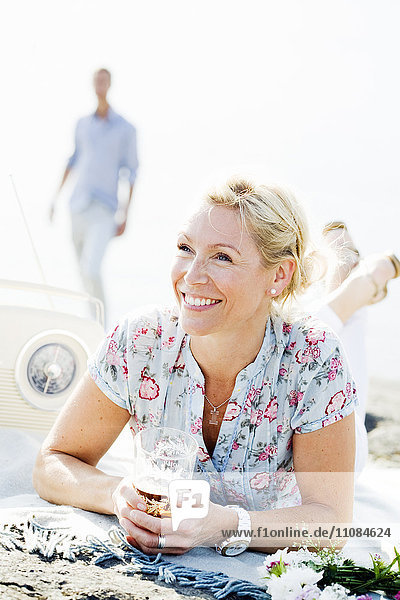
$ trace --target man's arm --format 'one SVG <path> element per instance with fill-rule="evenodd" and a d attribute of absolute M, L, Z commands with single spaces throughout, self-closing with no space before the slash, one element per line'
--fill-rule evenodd
<path fill-rule="evenodd" d="M 128 214 L 129 208 L 132 198 L 133 193 L 134 183 L 131 183 L 130 185 L 128 197 L 127 202 L 122 212 L 122 216 L 121 221 L 118 225 L 115 235 L 117 237 L 121 235 L 125 232 Z"/>
<path fill-rule="evenodd" d="M 65 169 L 59 186 L 54 196 L 50 206 L 49 215 L 50 222 L 53 222 L 56 206 L 60 192 L 69 176 L 78 158 L 79 153 L 78 138 L 77 132 L 78 124 L 75 129 L 75 146 L 73 154 L 70 157 L 68 161 Z"/>
<path fill-rule="evenodd" d="M 69 166 L 69 164 L 67 164 L 62 179 L 55 195 L 51 203 L 49 212 L 49 216 L 50 222 L 52 222 L 54 218 L 55 211 L 58 198 L 61 190 L 70 173 L 72 169 Z"/>
<path fill-rule="evenodd" d="M 133 126 L 129 125 L 129 134 L 127 140 L 123 159 L 121 163 L 121 168 L 125 168 L 129 170 L 129 180 L 130 186 L 127 201 L 124 207 L 121 211 L 121 218 L 116 231 L 116 236 L 120 236 L 125 232 L 129 209 L 133 195 L 133 190 L 139 163 L 138 164 L 137 147 L 137 141 L 136 130 Z"/>

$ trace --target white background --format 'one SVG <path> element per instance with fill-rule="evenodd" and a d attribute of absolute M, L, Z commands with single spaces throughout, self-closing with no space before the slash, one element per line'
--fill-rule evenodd
<path fill-rule="evenodd" d="M 399 113 L 400 93 L 398 72 L 400 5 L 396 0 L 260 0 L 152 0 L 34 0 L 15 0 L 2 2 L 0 25 L 1 86 L 0 107 L 0 277 L 41 281 L 8 176 L 14 177 L 49 283 L 77 289 L 80 285 L 70 242 L 67 202 L 71 187 L 66 189 L 53 228 L 47 222 L 48 207 L 73 147 L 73 132 L 76 119 L 96 108 L 91 83 L 93 70 L 104 65 L 113 72 L 112 106 L 135 124 L 138 130 L 140 169 L 128 229 L 123 238 L 112 240 L 104 266 L 111 320 L 137 304 L 170 300 L 168 267 L 174 254 L 175 229 L 182 217 L 216 178 L 238 172 L 255 173 L 262 182 L 287 183 L 309 207 L 312 218 L 322 223 L 332 219 L 345 219 L 362 254 L 393 249 L 400 253 L 398 228 L 400 219 L 398 169 L 400 137 Z M 371 309 L 368 348 L 371 373 L 393 379 L 398 378 L 398 356 L 400 281 L 392 282 L 389 299 Z"/>

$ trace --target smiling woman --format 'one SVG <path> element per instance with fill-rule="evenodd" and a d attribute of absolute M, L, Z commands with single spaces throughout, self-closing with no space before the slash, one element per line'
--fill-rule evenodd
<path fill-rule="evenodd" d="M 241 231 L 240 217 L 231 209 L 218 206 L 210 210 L 201 210 L 191 219 L 186 228 L 186 234 L 181 233 L 178 244 L 178 253 L 172 271 L 172 280 L 177 300 L 181 309 L 181 324 L 185 331 L 201 336 L 205 334 L 216 333 L 219 339 L 228 332 L 237 335 L 238 329 L 244 329 L 248 321 L 252 322 L 258 313 L 265 323 L 269 299 L 265 292 L 268 282 L 267 272 L 261 263 L 259 252 L 250 237 Z M 227 248 L 225 242 L 228 238 L 235 243 Z M 252 290 L 251 294 L 243 294 L 244 289 Z M 206 304 L 207 299 L 215 302 Z"/>
<path fill-rule="evenodd" d="M 65 408 L 41 449 L 35 472 L 35 487 L 44 498 L 57 503 L 68 503 L 94 511 L 117 514 L 131 544 L 149 553 L 182 553 L 197 545 L 216 545 L 219 552 L 232 555 L 250 546 L 256 550 L 292 543 L 293 539 L 267 540 L 248 534 L 225 540 L 222 531 L 251 530 L 258 532 L 287 525 L 291 532 L 297 523 L 331 523 L 351 521 L 353 494 L 355 388 L 339 342 L 333 333 L 309 317 L 290 322 L 282 317 L 282 308 L 308 287 L 318 256 L 312 252 L 305 216 L 293 196 L 281 188 L 255 185 L 239 179 L 208 195 L 180 233 L 171 278 L 177 302 L 175 307 L 151 309 L 146 314 L 126 314 L 110 331 L 88 363 L 89 372 Z M 212 500 L 207 518 L 184 521 L 175 533 L 168 518 L 151 517 L 128 479 L 112 477 L 94 468 L 129 419 L 133 433 L 155 426 L 175 427 L 192 434 L 199 444 L 195 473 L 210 482 Z"/>

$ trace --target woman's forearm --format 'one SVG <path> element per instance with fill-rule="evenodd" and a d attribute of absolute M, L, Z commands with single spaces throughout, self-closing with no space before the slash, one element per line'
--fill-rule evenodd
<path fill-rule="evenodd" d="M 251 512 L 252 538 L 250 546 L 252 550 L 267 552 L 274 552 L 279 548 L 298 546 L 329 546 L 334 541 L 336 547 L 343 545 L 342 541 L 337 539 L 337 530 L 332 531 L 333 524 L 340 528 L 340 523 L 347 519 L 347 523 L 352 521 L 352 516 L 343 514 L 339 516 L 335 510 L 331 507 L 315 503 L 311 503 L 298 506 L 267 511 Z"/>
<path fill-rule="evenodd" d="M 112 498 L 112 494 L 123 477 L 108 475 L 96 468 L 72 456 L 60 452 L 48 451 L 43 451 L 38 456 L 33 474 L 33 483 L 36 490 L 43 499 L 56 504 L 65 504 L 91 511 L 106 514 L 114 514 Z"/>

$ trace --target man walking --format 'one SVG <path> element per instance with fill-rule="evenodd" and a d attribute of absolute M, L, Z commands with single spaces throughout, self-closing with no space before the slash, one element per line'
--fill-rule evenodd
<path fill-rule="evenodd" d="M 86 291 L 104 302 L 104 291 L 101 276 L 101 264 L 108 244 L 112 237 L 122 235 L 126 227 L 128 211 L 131 199 L 138 166 L 135 128 L 111 108 L 107 100 L 107 94 L 111 84 L 111 73 L 106 69 L 102 68 L 94 73 L 94 88 L 98 101 L 97 110 L 93 113 L 78 120 L 75 133 L 75 149 L 67 164 L 58 192 L 60 191 L 72 170 L 77 172 L 77 180 L 70 201 L 72 236 L 82 278 Z M 117 225 L 115 219 L 115 214 L 118 208 L 118 183 L 124 172 L 129 181 L 130 187 L 126 205 L 123 210 L 121 222 Z M 58 194 L 50 207 L 50 221 L 53 218 Z"/>

